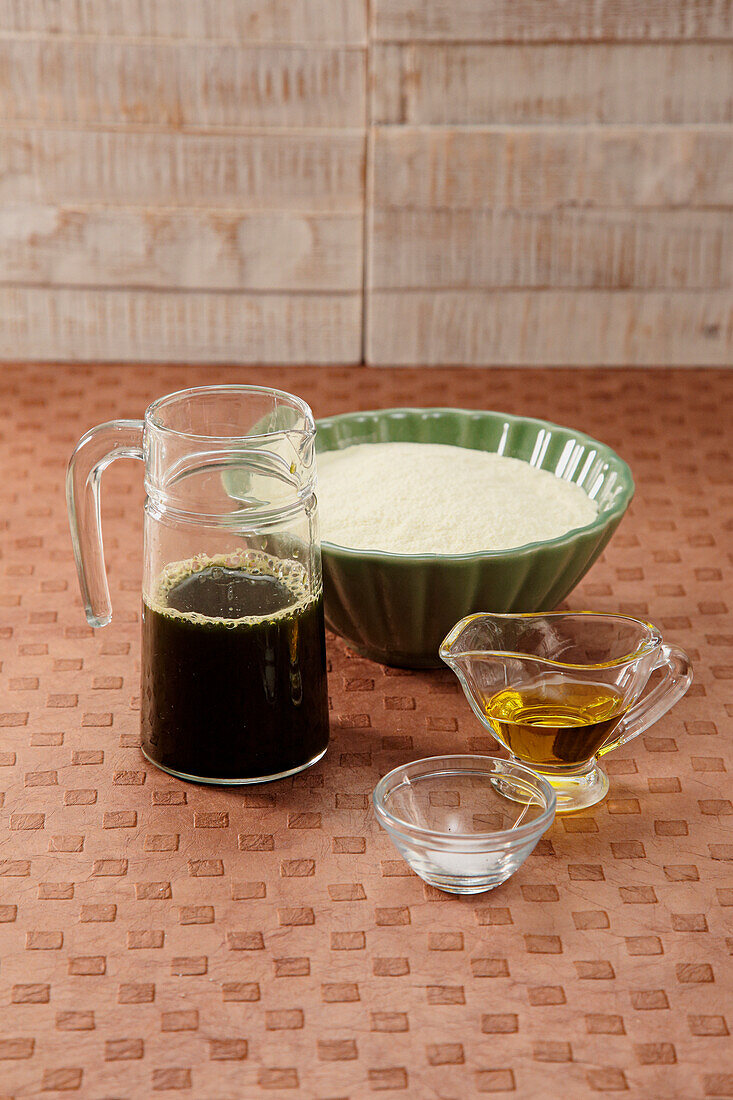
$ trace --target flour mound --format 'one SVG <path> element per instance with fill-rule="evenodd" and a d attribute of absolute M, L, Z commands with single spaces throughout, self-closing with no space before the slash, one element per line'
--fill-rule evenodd
<path fill-rule="evenodd" d="M 486 452 L 446 445 L 411 443 L 359 444 L 318 455 L 318 494 L 322 539 L 345 547 L 405 554 L 458 554 L 509 549 L 537 541 L 553 539 L 592 522 L 597 516 L 597 506 L 580 487 L 520 460 Z"/>

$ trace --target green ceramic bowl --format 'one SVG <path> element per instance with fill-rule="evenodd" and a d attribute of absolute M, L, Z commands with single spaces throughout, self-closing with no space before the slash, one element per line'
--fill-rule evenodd
<path fill-rule="evenodd" d="M 458 555 L 407 555 L 347 548 L 327 541 L 322 542 L 326 623 L 359 653 L 382 663 L 405 667 L 439 667 L 439 643 L 458 620 L 472 612 L 533 612 L 554 609 L 575 586 L 605 548 L 632 498 L 635 487 L 629 467 L 612 449 L 584 434 L 540 420 L 487 411 L 407 408 L 350 413 L 317 421 L 317 452 L 325 452 L 356 444 L 399 441 L 450 444 L 515 457 L 579 484 L 600 506 L 594 522 L 551 540 L 530 543 L 515 549 Z"/>

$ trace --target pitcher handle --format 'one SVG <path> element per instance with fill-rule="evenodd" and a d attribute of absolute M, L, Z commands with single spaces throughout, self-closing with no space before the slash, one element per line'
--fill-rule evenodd
<path fill-rule="evenodd" d="M 600 756 L 630 741 L 652 725 L 683 697 L 692 682 L 693 676 L 690 659 L 686 652 L 678 646 L 663 644 L 660 650 L 660 658 L 654 668 L 665 668 L 665 673 L 660 683 L 650 692 L 639 700 L 624 716 L 615 731 L 614 739 L 604 744 L 595 755 Z"/>
<path fill-rule="evenodd" d="M 66 479 L 67 506 L 75 561 L 87 620 L 92 627 L 104 626 L 110 622 L 112 612 L 104 558 L 100 504 L 100 483 L 102 473 L 111 462 L 120 457 L 131 457 L 143 460 L 143 420 L 116 420 L 99 425 L 86 433 L 79 442 L 69 462 Z"/>

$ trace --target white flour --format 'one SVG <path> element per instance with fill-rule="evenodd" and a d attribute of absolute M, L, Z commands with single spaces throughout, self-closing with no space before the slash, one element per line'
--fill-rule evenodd
<path fill-rule="evenodd" d="M 410 443 L 360 444 L 318 455 L 318 494 L 322 539 L 344 546 L 406 554 L 457 554 L 506 549 L 556 537 L 594 521 L 598 509 L 581 488 L 516 459 L 454 446 Z"/>

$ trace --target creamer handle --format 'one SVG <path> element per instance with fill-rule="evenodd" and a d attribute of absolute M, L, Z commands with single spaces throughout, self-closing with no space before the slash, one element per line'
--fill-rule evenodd
<path fill-rule="evenodd" d="M 655 668 L 665 668 L 664 675 L 660 683 L 650 692 L 640 698 L 637 702 L 624 716 L 616 727 L 613 739 L 602 746 L 596 755 L 600 756 L 630 741 L 652 725 L 683 697 L 692 682 L 693 676 L 690 659 L 684 650 L 676 646 L 663 644 L 660 650 L 660 658 Z"/>

